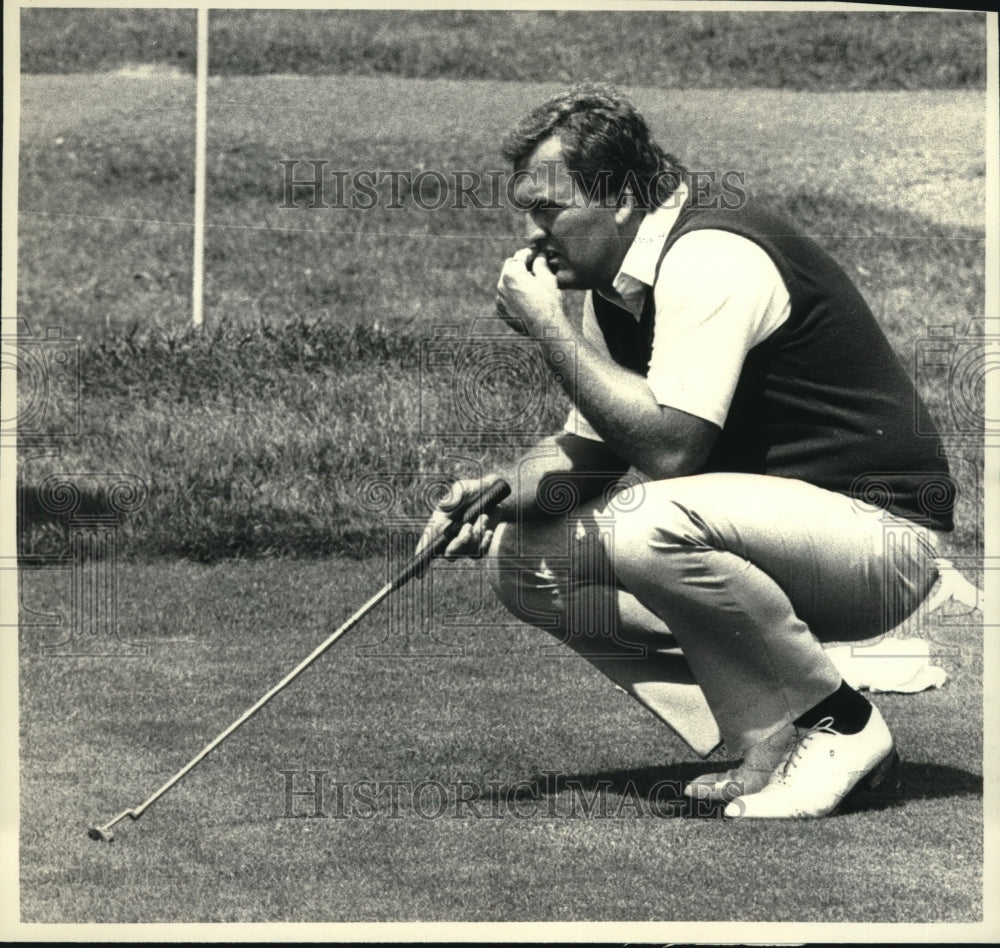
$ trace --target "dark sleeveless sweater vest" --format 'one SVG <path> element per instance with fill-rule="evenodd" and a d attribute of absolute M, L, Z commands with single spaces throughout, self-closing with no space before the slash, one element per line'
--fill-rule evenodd
<path fill-rule="evenodd" d="M 824 488 L 875 503 L 897 515 L 942 531 L 952 531 L 955 489 L 938 436 L 915 433 L 936 431 L 911 381 L 862 296 L 842 268 L 812 240 L 793 231 L 787 222 L 756 209 L 713 210 L 688 207 L 682 211 L 666 242 L 659 262 L 681 236 L 701 228 L 733 232 L 754 241 L 772 258 L 791 296 L 790 317 L 776 332 L 748 352 L 725 424 L 704 470 L 774 475 L 800 479 Z M 597 320 L 614 361 L 644 376 L 648 370 L 655 320 L 652 290 L 648 292 L 640 321 L 596 293 L 591 293 Z M 706 352 L 706 371 L 711 371 L 711 353 Z"/>

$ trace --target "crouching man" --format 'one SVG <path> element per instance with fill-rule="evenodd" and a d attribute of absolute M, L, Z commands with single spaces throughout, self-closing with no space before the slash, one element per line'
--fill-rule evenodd
<path fill-rule="evenodd" d="M 831 813 L 852 790 L 884 781 L 897 759 L 892 734 L 876 707 L 845 683 L 821 643 L 872 639 L 914 612 L 935 581 L 936 532 L 952 530 L 953 485 L 937 438 L 914 434 L 933 430 L 911 382 L 857 289 L 839 266 L 809 238 L 752 204 L 735 209 L 701 207 L 687 191 L 682 167 L 651 140 L 647 124 L 626 98 L 605 87 L 579 87 L 533 110 L 509 136 L 503 148 L 517 175 L 516 202 L 526 212 L 529 246 L 505 262 L 497 289 L 497 312 L 511 327 L 532 338 L 560 369 L 557 376 L 574 406 L 563 432 L 546 440 L 503 475 L 515 487 L 510 499 L 453 540 L 447 556 L 484 556 L 495 593 L 513 614 L 552 633 L 670 723 L 703 755 L 721 738 L 742 764 L 729 772 L 704 774 L 686 787 L 687 795 L 727 802 L 726 815 L 747 818 L 820 817 Z M 586 290 L 582 323 L 564 312 L 562 290 Z M 877 482 L 883 502 L 874 506 L 859 499 Z M 560 361 L 568 350 L 575 357 L 572 372 Z M 922 509 L 929 484 L 937 502 Z"/>

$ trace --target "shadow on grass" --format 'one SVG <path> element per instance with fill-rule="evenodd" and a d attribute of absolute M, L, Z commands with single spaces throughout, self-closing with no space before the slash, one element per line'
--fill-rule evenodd
<path fill-rule="evenodd" d="M 619 816 L 627 809 L 633 816 L 643 814 L 661 818 L 716 819 L 721 816 L 722 804 L 712 804 L 704 800 L 693 801 L 683 796 L 683 785 L 700 774 L 712 771 L 723 771 L 736 766 L 739 761 L 723 761 L 711 763 L 686 763 L 575 774 L 544 772 L 507 786 L 493 788 L 482 799 L 512 803 L 546 803 L 552 814 Z M 966 796 L 983 797 L 983 776 L 963 769 L 926 762 L 904 762 L 897 768 L 898 787 L 850 794 L 837 811 L 838 815 L 886 810 L 899 807 L 910 801 Z"/>
<path fill-rule="evenodd" d="M 837 812 L 841 815 L 864 811 L 877 811 L 889 809 L 914 801 L 969 796 L 983 798 L 983 776 L 960 768 L 928 762 L 912 762 L 902 761 L 897 771 L 898 785 L 897 789 L 859 793 L 846 799 Z"/>
<path fill-rule="evenodd" d="M 357 516 L 352 524 L 343 516 L 334 527 L 308 512 L 289 510 L 265 501 L 239 503 L 235 498 L 228 505 L 224 519 L 213 528 L 208 523 L 211 515 L 191 505 L 184 510 L 177 504 L 168 516 L 152 516 L 142 508 L 149 497 L 155 506 L 163 493 L 178 494 L 176 487 L 163 490 L 133 475 L 55 474 L 48 477 L 56 487 L 23 483 L 18 488 L 18 533 L 20 541 L 19 564 L 24 567 L 67 565 L 73 561 L 73 529 L 102 527 L 115 533 L 115 551 L 150 555 L 181 556 L 195 562 L 209 563 L 242 558 L 346 556 L 361 560 L 385 555 L 385 533 Z M 101 481 L 116 478 L 128 487 L 127 478 L 139 485 L 132 492 L 139 497 L 135 515 L 117 506 Z M 103 559 L 112 548 L 93 544 L 86 549 L 87 559 Z M 216 495 L 228 501 L 221 487 Z"/>

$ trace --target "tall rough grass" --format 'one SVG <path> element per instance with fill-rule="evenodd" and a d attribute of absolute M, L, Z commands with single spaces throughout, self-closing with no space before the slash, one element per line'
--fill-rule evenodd
<path fill-rule="evenodd" d="M 64 471 L 127 472 L 142 479 L 148 491 L 147 505 L 119 529 L 120 550 L 143 555 L 172 554 L 205 561 L 231 556 L 347 554 L 360 555 L 382 548 L 386 518 L 423 520 L 452 478 L 490 467 L 558 425 L 567 403 L 553 390 L 529 403 L 530 414 L 519 427 L 504 424 L 506 406 L 522 403 L 535 366 L 517 341 L 484 337 L 456 349 L 473 354 L 481 374 L 463 386 L 448 367 L 421 366 L 421 349 L 428 339 L 379 327 L 296 320 L 277 325 L 218 327 L 203 332 L 158 330 L 115 334 L 81 347 L 83 429 L 76 445 L 57 456 L 36 458 L 29 447 L 22 462 L 22 541 L 25 555 L 60 552 L 67 542 L 66 518 L 45 501 L 45 478 Z M 102 500 L 83 487 L 83 513 L 100 511 Z"/>

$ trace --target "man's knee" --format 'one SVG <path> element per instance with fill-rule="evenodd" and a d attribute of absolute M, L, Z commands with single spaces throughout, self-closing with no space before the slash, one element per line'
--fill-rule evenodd
<path fill-rule="evenodd" d="M 504 523 L 497 525 L 485 563 L 487 580 L 500 602 L 510 609 L 510 603 L 516 601 L 516 593 L 519 580 L 518 570 L 512 568 L 512 560 L 516 558 L 517 542 L 517 528 L 515 524 Z"/>
<path fill-rule="evenodd" d="M 705 525 L 694 511 L 679 500 L 671 498 L 665 489 L 659 489 L 648 494 L 643 504 L 635 509 L 615 515 L 612 529 L 605 534 L 605 547 L 616 573 L 626 581 L 628 576 L 647 567 L 654 568 L 666 578 L 672 562 L 683 558 L 687 554 L 708 547 Z"/>
<path fill-rule="evenodd" d="M 535 524 L 502 523 L 496 529 L 485 564 L 487 579 L 499 602 L 516 617 L 528 623 L 538 623 L 540 615 L 551 613 L 554 603 L 558 601 L 558 580 L 546 562 L 542 549 L 544 543 Z"/>

